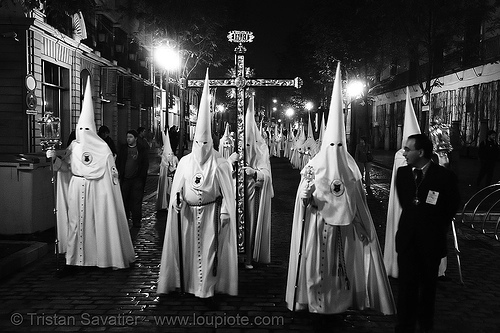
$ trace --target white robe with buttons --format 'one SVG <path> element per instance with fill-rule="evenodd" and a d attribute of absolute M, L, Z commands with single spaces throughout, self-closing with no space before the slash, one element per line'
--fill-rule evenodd
<path fill-rule="evenodd" d="M 87 171 L 81 160 L 82 150 L 77 142 L 73 141 L 62 161 L 58 160 L 61 174 L 58 178 L 57 207 L 58 207 L 57 218 L 60 251 L 66 253 L 66 261 L 67 265 L 126 268 L 135 260 L 135 253 L 131 239 L 118 179 L 118 174 L 113 156 L 110 151 L 104 158 L 100 158 L 98 163 L 102 164 L 102 171 L 95 174 Z M 98 155 L 89 154 L 96 160 Z M 87 155 L 89 150 L 84 150 Z"/>
<path fill-rule="evenodd" d="M 294 212 L 286 293 L 286 301 L 289 309 L 293 310 L 295 285 L 299 260 L 299 249 L 303 223 L 305 223 L 302 253 L 300 260 L 300 266 L 295 310 L 307 310 L 313 313 L 331 314 L 344 312 L 348 309 L 364 309 L 369 308 L 380 311 L 384 314 L 395 314 L 395 305 L 389 282 L 385 270 L 382 256 L 376 232 L 368 208 L 362 186 L 358 182 L 353 192 L 351 200 L 356 203 L 354 208 L 355 216 L 355 221 L 342 226 L 340 221 L 332 221 L 326 222 L 319 211 L 310 205 L 305 207 L 300 196 L 305 179 L 303 175 L 298 188 Z M 343 246 L 345 267 L 350 286 L 348 291 L 344 276 L 339 276 L 338 271 L 339 258 L 338 233 L 340 229 L 340 240 Z M 371 240 L 365 247 L 357 235 L 355 223 L 361 223 L 367 231 Z"/>
<path fill-rule="evenodd" d="M 157 293 L 162 294 L 168 293 L 180 287 L 179 251 L 178 232 L 178 214 L 174 208 L 177 192 L 181 192 L 184 201 L 180 214 L 182 229 L 182 242 L 185 291 L 201 298 L 211 297 L 216 293 L 225 293 L 231 295 L 237 295 L 238 283 L 236 218 L 235 213 L 235 197 L 231 175 L 231 168 L 228 162 L 217 152 L 213 151 L 203 172 L 204 176 L 199 185 L 195 185 L 197 171 L 193 166 L 196 162 L 193 153 L 187 155 L 180 160 L 173 182 L 162 254 Z M 211 202 L 222 195 L 223 199 L 220 212 L 230 215 L 230 222 L 222 227 L 219 217 L 215 215 L 215 203 L 199 206 L 194 205 Z M 216 276 L 213 275 L 216 241 L 214 237 L 218 237 L 218 247 L 217 251 L 218 261 Z M 215 222 L 218 230 L 216 235 Z M 188 207 L 187 202 L 193 205 Z"/>

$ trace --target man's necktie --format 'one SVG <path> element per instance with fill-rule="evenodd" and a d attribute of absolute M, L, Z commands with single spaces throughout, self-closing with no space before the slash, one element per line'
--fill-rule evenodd
<path fill-rule="evenodd" d="M 421 169 L 415 168 L 413 171 L 413 172 L 415 179 L 416 184 L 419 185 L 421 183 L 423 175 L 423 173 Z"/>

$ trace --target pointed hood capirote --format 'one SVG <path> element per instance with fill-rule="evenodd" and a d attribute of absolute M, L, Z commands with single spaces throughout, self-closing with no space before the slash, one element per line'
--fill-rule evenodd
<path fill-rule="evenodd" d="M 314 137 L 311 118 L 310 112 L 309 114 L 308 124 L 307 139 L 313 138 L 311 139 L 314 139 Z"/>
<path fill-rule="evenodd" d="M 246 142 L 245 153 L 246 165 L 251 166 L 249 167 L 257 168 L 259 164 L 264 163 L 268 166 L 270 171 L 269 152 L 268 147 L 257 126 L 255 120 L 254 99 L 253 95 L 249 100 L 247 110 L 245 117 L 245 136 Z"/>
<path fill-rule="evenodd" d="M 226 138 L 230 138 L 229 123 L 226 123 L 224 134 L 223 135 L 223 139 L 224 137 Z"/>
<path fill-rule="evenodd" d="M 106 170 L 107 157 L 112 153 L 107 143 L 98 136 L 94 119 L 94 111 L 92 97 L 90 76 L 86 85 L 82 107 L 79 119 L 77 123 L 75 132 L 76 138 L 72 143 L 70 147 L 72 156 L 72 171 L 79 175 L 89 179 L 96 179 L 101 177 Z M 79 164 L 74 166 L 73 163 Z"/>
<path fill-rule="evenodd" d="M 170 139 L 168 134 L 166 134 L 162 131 L 163 146 L 162 155 L 162 162 L 167 163 L 170 161 L 172 161 L 172 159 L 174 155 L 173 151 L 171 147 Z"/>
<path fill-rule="evenodd" d="M 311 157 L 315 155 L 316 154 L 318 150 L 317 143 L 314 139 L 314 135 L 311 118 L 311 115 L 309 114 L 308 130 L 307 134 L 307 138 L 303 144 L 302 147 L 302 151 L 303 149 L 304 153 L 308 153 Z"/>
<path fill-rule="evenodd" d="M 409 87 L 407 87 L 406 94 L 406 100 L 404 121 L 403 134 L 401 146 L 402 148 L 395 153 L 392 174 L 390 191 L 388 205 L 384 251 L 384 263 L 388 275 L 397 278 L 399 274 L 399 270 L 397 262 L 397 255 L 395 245 L 395 236 L 397 231 L 402 210 L 399 200 L 395 183 L 396 183 L 396 179 L 397 171 L 400 167 L 408 165 L 404 156 L 404 147 L 409 136 L 421 133 L 420 129 L 411 100 Z"/>
<path fill-rule="evenodd" d="M 212 131 L 211 133 L 210 104 L 209 83 L 208 68 L 207 71 L 199 108 L 195 132 L 192 147 L 192 153 L 194 154 L 195 158 L 200 164 L 204 164 L 211 153 L 213 146 Z"/>
<path fill-rule="evenodd" d="M 325 113 L 323 113 L 322 118 L 322 122 L 320 127 L 319 142 L 320 143 L 322 142 L 324 134 L 326 128 L 325 119 Z"/>
<path fill-rule="evenodd" d="M 90 80 L 90 76 L 87 80 L 84 95 L 81 112 L 79 118 L 76 128 L 76 140 L 79 141 L 82 139 L 81 136 L 88 131 L 95 133 L 97 133 L 96 128 L 94 117 L 94 111 L 92 97 L 91 87 Z"/>
<path fill-rule="evenodd" d="M 232 139 L 230 135 L 229 127 L 229 123 L 226 123 L 225 129 L 224 133 L 219 142 L 219 147 L 223 147 L 226 144 L 230 144 L 232 143 Z"/>
<path fill-rule="evenodd" d="M 234 151 L 234 142 L 232 138 L 231 137 L 229 129 L 229 123 L 226 123 L 224 135 L 222 137 L 219 142 L 219 151 L 222 155 L 224 158 L 228 159 L 230 156 Z"/>
<path fill-rule="evenodd" d="M 340 73 L 340 62 L 337 68 L 333 89 L 327 126 L 322 140 L 322 144 L 318 153 L 309 163 L 314 169 L 315 176 L 314 183 L 316 188 L 315 193 L 318 203 L 318 207 L 323 217 L 327 223 L 334 225 L 347 225 L 351 223 L 355 215 L 356 205 L 355 201 L 356 182 L 361 179 L 361 175 L 352 156 L 348 153 L 347 148 L 342 103 L 342 83 Z"/>
<path fill-rule="evenodd" d="M 421 132 L 411 100 L 409 87 L 407 87 L 406 92 L 405 116 L 404 120 L 403 131 L 402 143 L 402 147 L 404 147 L 409 136 L 415 134 L 420 134 Z"/>

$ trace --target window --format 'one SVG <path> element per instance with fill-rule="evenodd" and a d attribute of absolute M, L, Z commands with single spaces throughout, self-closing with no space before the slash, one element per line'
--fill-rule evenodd
<path fill-rule="evenodd" d="M 43 113 L 52 112 L 53 116 L 60 118 L 61 130 L 61 136 L 63 139 L 68 137 L 70 128 L 69 123 L 70 119 L 69 114 L 69 70 L 48 62 L 43 62 Z"/>

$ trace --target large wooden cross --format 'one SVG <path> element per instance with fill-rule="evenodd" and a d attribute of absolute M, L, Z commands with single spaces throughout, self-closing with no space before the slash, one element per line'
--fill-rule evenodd
<path fill-rule="evenodd" d="M 239 155 L 237 175 L 237 189 L 236 193 L 237 209 L 238 245 L 239 253 L 244 253 L 246 250 L 247 264 L 251 265 L 252 247 L 250 243 L 249 229 L 245 221 L 245 206 L 246 202 L 245 197 L 245 173 L 243 168 L 245 159 L 245 110 L 244 106 L 245 102 L 245 92 L 248 87 L 291 87 L 300 88 L 302 82 L 300 78 L 290 79 L 257 79 L 245 77 L 244 56 L 246 49 L 241 43 L 252 42 L 254 37 L 252 32 L 242 31 L 230 31 L 227 37 L 230 42 L 239 43 L 235 50 L 235 77 L 223 79 L 209 79 L 209 87 L 229 87 L 237 89 L 236 100 L 237 98 L 237 151 Z M 203 87 L 205 80 L 188 80 L 187 87 Z"/>

